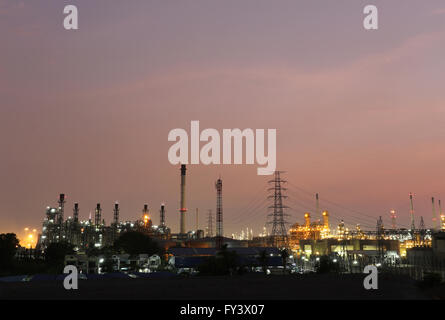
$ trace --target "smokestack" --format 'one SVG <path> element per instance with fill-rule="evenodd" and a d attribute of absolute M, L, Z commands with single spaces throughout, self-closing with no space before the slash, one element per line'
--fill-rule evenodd
<path fill-rule="evenodd" d="M 414 231 L 415 229 L 414 211 L 413 204 L 413 197 L 412 193 L 409 194 L 410 198 L 410 206 L 411 210 L 410 208 L 411 222 L 411 230 Z"/>
<path fill-rule="evenodd" d="M 149 212 L 148 204 L 144 204 L 143 211 L 143 213 L 142 218 L 145 226 L 151 227 L 150 221 Z"/>
<path fill-rule="evenodd" d="M 199 211 L 197 207 L 196 209 L 196 224 L 195 228 L 196 227 L 195 229 L 197 232 L 199 224 L 199 219 L 198 215 L 199 213 L 198 214 Z"/>
<path fill-rule="evenodd" d="M 161 204 L 160 217 L 160 226 L 165 226 L 165 204 Z"/>
<path fill-rule="evenodd" d="M 58 222 L 59 224 L 63 223 L 64 219 L 64 210 L 65 198 L 65 194 L 60 194 L 59 197 L 59 202 L 58 200 L 59 205 L 58 216 Z"/>
<path fill-rule="evenodd" d="M 443 214 L 441 207 L 441 200 L 438 200 L 439 214 L 440 224 L 439 222 L 440 230 L 444 230 L 445 228 L 445 216 Z"/>
<path fill-rule="evenodd" d="M 186 230 L 185 221 L 187 209 L 186 210 L 185 195 L 186 175 L 186 165 L 181 165 L 181 170 L 180 168 L 181 173 L 181 177 L 180 198 L 180 234 L 186 234 Z"/>
<path fill-rule="evenodd" d="M 319 206 L 319 195 L 320 194 L 316 193 L 316 219 L 318 219 L 320 215 Z"/>
<path fill-rule="evenodd" d="M 114 213 L 113 222 L 116 227 L 119 223 L 119 205 L 117 201 L 114 206 Z"/>
<path fill-rule="evenodd" d="M 75 203 L 74 205 L 73 214 L 74 222 L 76 223 L 78 222 L 79 210 L 78 203 Z"/>
<path fill-rule="evenodd" d="M 101 213 L 102 211 L 100 203 L 98 203 L 96 207 L 95 214 L 95 226 L 99 226 L 101 223 Z"/>

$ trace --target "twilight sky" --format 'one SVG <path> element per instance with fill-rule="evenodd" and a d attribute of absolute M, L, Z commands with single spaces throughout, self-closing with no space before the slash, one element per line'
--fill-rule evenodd
<path fill-rule="evenodd" d="M 322 208 L 330 209 L 334 224 L 342 218 L 350 225 L 357 223 L 374 228 L 376 219 L 381 215 L 386 226 L 390 226 L 389 209 L 396 209 L 400 226 L 409 226 L 409 192 L 414 192 L 417 225 L 422 214 L 427 225 L 431 225 L 431 196 L 445 200 L 444 140 L 445 136 L 445 3 L 441 0 L 358 1 L 236 0 L 213 1 L 197 0 L 118 1 L 106 0 L 36 1 L 0 0 L 0 232 L 14 231 L 20 234 L 24 227 L 40 228 L 46 205 L 55 205 L 59 193 L 68 194 L 67 216 L 71 214 L 73 202 L 80 202 L 81 218 L 87 218 L 97 202 L 102 203 L 104 218 L 110 223 L 114 201 L 120 201 L 122 220 L 138 219 L 144 203 L 148 203 L 157 224 L 159 203 L 167 202 L 167 225 L 178 232 L 179 168 L 168 163 L 167 152 L 172 143 L 167 141 L 168 132 L 176 127 L 189 130 L 190 120 L 199 120 L 202 128 L 277 129 L 277 162 L 290 184 L 290 222 L 302 221 L 304 210 L 312 210 L 314 201 L 297 187 L 320 194 Z M 266 223 L 265 194 L 268 177 L 256 175 L 257 165 L 227 166 L 200 166 L 189 166 L 187 186 L 188 229 L 194 229 L 194 208 L 200 209 L 200 228 L 206 227 L 204 213 L 216 207 L 214 182 L 221 174 L 224 187 L 224 227 L 226 236 L 248 226 L 257 234 Z M 379 31 L 364 31 L 362 9 L 369 3 L 379 7 Z M 63 30 L 63 6 L 74 3 L 79 9 L 79 31 Z M 324 198 L 341 205 L 334 206 Z"/>

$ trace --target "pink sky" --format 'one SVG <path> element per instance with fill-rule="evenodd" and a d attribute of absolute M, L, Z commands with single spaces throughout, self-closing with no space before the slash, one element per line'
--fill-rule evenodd
<path fill-rule="evenodd" d="M 27 2 L 0 0 L 0 144 L 2 152 L 0 175 L 0 232 L 19 231 L 26 227 L 40 227 L 46 205 L 54 205 L 59 192 L 68 194 L 68 216 L 74 201 L 79 201 L 82 218 L 86 218 L 97 202 L 101 202 L 107 224 L 111 221 L 113 201 L 121 202 L 123 220 L 137 219 L 144 203 L 150 204 L 157 224 L 160 202 L 167 203 L 167 224 L 177 233 L 179 220 L 179 169 L 168 162 L 168 132 L 175 127 L 189 130 L 190 120 L 199 120 L 202 128 L 276 128 L 278 133 L 277 165 L 292 184 L 320 194 L 322 207 L 330 210 L 335 222 L 342 218 L 350 225 L 357 223 L 361 215 L 322 202 L 327 199 L 365 214 L 362 224 L 373 228 L 379 215 L 389 227 L 389 209 L 396 208 L 401 226 L 409 226 L 409 192 L 415 192 L 416 224 L 423 215 L 427 225 L 431 225 L 431 196 L 445 200 L 445 173 L 443 169 L 445 128 L 445 72 L 445 4 L 441 1 L 374 1 L 380 12 L 380 30 L 366 32 L 362 26 L 364 1 L 262 1 L 130 1 L 71 1 L 79 7 L 81 29 L 73 33 L 62 29 L 63 4 L 52 1 Z M 257 235 L 266 221 L 266 209 L 242 210 L 253 201 L 264 198 L 268 177 L 256 176 L 256 166 L 189 166 L 187 202 L 191 214 L 187 226 L 194 227 L 194 208 L 202 212 L 200 227 L 205 228 L 204 213 L 216 207 L 214 182 L 221 173 L 224 185 L 224 224 L 226 236 L 250 226 Z M 310 200 L 290 189 L 291 222 L 302 221 L 304 210 L 312 210 Z"/>

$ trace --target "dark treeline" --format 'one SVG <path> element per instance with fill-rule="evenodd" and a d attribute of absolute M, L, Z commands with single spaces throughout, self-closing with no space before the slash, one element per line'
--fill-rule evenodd
<path fill-rule="evenodd" d="M 74 246 L 67 242 L 63 242 L 53 243 L 48 246 L 44 253 L 38 250 L 32 250 L 32 254 L 27 254 L 17 257 L 18 250 L 22 249 L 26 251 L 30 249 L 20 248 L 19 241 L 15 234 L 11 233 L 0 234 L 0 276 L 29 274 L 44 273 L 60 274 L 63 270 L 65 256 L 71 254 L 75 253 Z M 165 253 L 152 238 L 142 233 L 134 231 L 122 233 L 112 246 L 105 247 L 98 249 L 91 243 L 85 253 L 87 256 L 97 256 L 102 255 L 106 257 L 110 257 L 115 254 L 121 254 L 125 253 L 130 255 L 145 254 L 151 255 L 156 254 L 162 255 Z"/>

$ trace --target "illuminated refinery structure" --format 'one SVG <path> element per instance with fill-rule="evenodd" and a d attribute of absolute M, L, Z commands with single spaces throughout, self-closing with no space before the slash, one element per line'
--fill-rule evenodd
<path fill-rule="evenodd" d="M 363 230 L 360 224 L 346 224 L 339 216 L 325 209 L 320 210 L 319 195 L 315 193 L 315 209 L 312 213 L 307 211 L 302 213 L 303 223 L 294 222 L 289 229 L 285 228 L 288 207 L 283 203 L 287 197 L 282 193 L 288 189 L 281 185 L 287 182 L 281 178 L 280 172 L 276 172 L 273 180 L 269 181 L 273 186 L 268 190 L 274 192 L 268 197 L 274 201 L 268 208 L 273 210 L 268 216 L 273 220 L 265 223 L 272 225 L 271 232 L 265 227 L 259 236 L 253 236 L 253 230 L 248 227 L 236 234 L 232 234 L 232 240 L 223 236 L 222 180 L 218 179 L 215 184 L 216 194 L 216 215 L 209 210 L 206 232 L 199 230 L 198 215 L 196 214 L 195 230 L 186 231 L 186 166 L 181 164 L 180 171 L 179 233 L 172 233 L 166 222 L 166 205 L 162 203 L 159 210 L 159 225 L 154 225 L 148 204 L 144 204 L 139 217 L 134 221 L 120 221 L 120 204 L 115 202 L 112 211 L 112 224 L 106 225 L 101 204 L 97 203 L 88 220 L 80 220 L 80 207 L 78 203 L 74 203 L 71 216 L 66 218 L 66 198 L 64 194 L 60 194 L 57 207 L 47 207 L 41 235 L 33 234 L 27 235 L 27 242 L 23 242 L 27 248 L 36 247 L 44 251 L 50 243 L 65 242 L 73 244 L 76 249 L 82 251 L 92 247 L 101 248 L 112 245 L 123 231 L 139 231 L 155 239 L 186 247 L 220 247 L 224 244 L 249 247 L 276 247 L 289 249 L 295 257 L 307 257 L 313 255 L 349 255 L 385 255 L 389 252 L 396 256 L 405 257 L 408 249 L 431 247 L 434 232 L 445 231 L 445 218 L 439 199 L 437 208 L 432 197 L 433 229 L 427 229 L 421 216 L 418 228 L 414 224 L 414 198 L 412 193 L 409 194 L 409 213 L 411 228 L 397 228 L 397 218 L 395 210 L 389 210 L 390 228 L 385 228 L 382 217 L 376 220 L 376 227 Z M 330 219 L 336 219 L 337 223 L 333 225 Z"/>
<path fill-rule="evenodd" d="M 322 220 L 311 221 L 311 212 L 305 212 L 303 216 L 304 223 L 294 223 L 289 229 L 289 248 L 296 256 L 305 256 L 315 254 L 319 255 L 336 253 L 339 254 L 346 254 L 346 252 L 359 252 L 364 253 L 393 251 L 402 257 L 406 255 L 407 249 L 431 247 L 432 243 L 432 236 L 434 232 L 445 231 L 445 217 L 441 211 L 439 199 L 439 215 L 441 223 L 440 228 L 426 229 L 422 216 L 417 229 L 414 224 L 414 215 L 413 194 L 409 193 L 409 203 L 410 207 L 409 214 L 411 225 L 411 229 L 401 228 L 397 228 L 395 209 L 390 211 L 391 227 L 389 230 L 384 227 L 382 217 L 376 220 L 376 229 L 364 231 L 358 223 L 355 228 L 349 229 L 341 219 L 336 228 L 331 229 L 329 218 L 330 214 L 327 210 L 323 211 L 321 215 Z M 316 193 L 316 210 L 318 216 L 319 206 L 319 197 Z M 435 217 L 434 197 L 432 200 L 433 208 L 433 217 Z"/>
<path fill-rule="evenodd" d="M 46 212 L 46 217 L 43 222 L 42 233 L 37 244 L 38 249 L 45 250 L 51 243 L 66 242 L 72 244 L 78 250 L 82 250 L 93 247 L 97 248 L 112 245 L 121 233 L 127 231 L 138 231 L 159 239 L 169 239 L 171 235 L 170 229 L 165 224 L 165 205 L 162 203 L 160 212 L 161 218 L 161 223 L 159 226 L 153 225 L 147 204 L 142 208 L 141 218 L 133 222 L 127 221 L 119 221 L 119 216 L 120 208 L 117 202 L 114 204 L 113 215 L 113 221 L 110 226 L 106 226 L 105 221 L 102 217 L 102 210 L 100 202 L 96 205 L 94 217 L 94 222 L 91 217 L 91 212 L 88 220 L 79 220 L 79 204 L 74 202 L 73 213 L 73 217 L 64 218 L 65 194 L 60 194 L 58 208 L 47 207 Z"/>
<path fill-rule="evenodd" d="M 186 165 L 181 165 L 180 170 L 181 176 L 181 180 L 180 184 L 179 233 L 174 234 L 166 224 L 165 213 L 166 215 L 165 203 L 161 204 L 159 212 L 159 225 L 154 225 L 148 204 L 144 204 L 139 220 L 131 221 L 120 221 L 120 206 L 118 202 L 115 203 L 112 212 L 113 219 L 111 225 L 106 225 L 101 204 L 97 203 L 93 215 L 90 211 L 89 220 L 79 220 L 80 212 L 80 207 L 78 203 L 74 203 L 73 210 L 73 216 L 65 219 L 66 198 L 64 194 L 60 194 L 57 207 L 46 207 L 46 215 L 42 227 L 42 233 L 38 236 L 37 248 L 43 251 L 52 243 L 66 242 L 72 244 L 76 250 L 85 250 L 89 248 L 101 248 L 113 245 L 114 241 L 124 232 L 129 231 L 136 231 L 141 232 L 153 238 L 153 239 L 184 243 L 192 239 L 197 239 L 204 238 L 204 230 L 198 230 L 198 223 L 196 223 L 196 230 L 186 231 L 186 191 L 185 187 L 186 181 Z M 222 201 L 222 181 L 220 178 L 217 182 L 217 239 L 213 240 L 218 242 L 221 246 L 223 241 Z M 213 231 L 210 229 L 210 236 L 213 237 Z"/>

